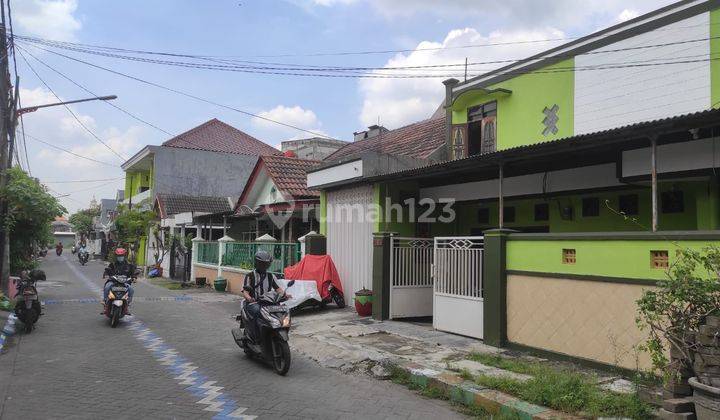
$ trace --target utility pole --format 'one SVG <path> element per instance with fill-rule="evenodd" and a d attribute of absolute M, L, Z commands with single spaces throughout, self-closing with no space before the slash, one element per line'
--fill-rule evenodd
<path fill-rule="evenodd" d="M 7 171 L 10 166 L 12 156 L 10 154 L 11 141 L 10 134 L 13 129 L 10 102 L 10 91 L 9 52 L 7 42 L 5 7 L 5 0 L 0 0 L 0 188 L 4 188 L 7 184 L 8 175 Z M 0 244 L 0 290 L 7 292 L 9 281 L 9 234 L 4 226 L 8 208 L 7 200 L 0 198 Z"/>

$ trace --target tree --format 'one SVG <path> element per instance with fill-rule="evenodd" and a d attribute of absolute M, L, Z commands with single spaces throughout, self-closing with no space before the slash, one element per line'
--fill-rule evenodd
<path fill-rule="evenodd" d="M 144 209 L 147 207 L 139 205 L 132 209 L 122 205 L 118 206 L 118 215 L 115 220 L 116 233 L 117 239 L 120 244 L 126 244 L 136 251 L 139 247 L 141 239 L 147 236 L 151 227 L 155 225 L 156 214 L 153 211 Z"/>
<path fill-rule="evenodd" d="M 8 183 L 5 188 L 0 191 L 0 195 L 7 200 L 8 206 L 7 217 L 2 221 L 3 226 L 10 235 L 10 273 L 17 273 L 22 269 L 34 268 L 33 250 L 37 246 L 46 246 L 52 236 L 51 223 L 54 219 L 67 211 L 38 181 L 30 177 L 18 167 L 7 169 Z"/>
<path fill-rule="evenodd" d="M 87 237 L 93 229 L 93 217 L 83 211 L 80 211 L 70 216 L 69 221 L 73 228 L 75 232 L 81 235 L 81 237 Z"/>

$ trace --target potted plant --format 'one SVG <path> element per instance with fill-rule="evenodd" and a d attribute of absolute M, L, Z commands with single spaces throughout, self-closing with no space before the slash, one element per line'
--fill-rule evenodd
<path fill-rule="evenodd" d="M 219 292 L 223 292 L 226 291 L 227 284 L 227 280 L 225 278 L 221 277 L 217 277 L 214 281 L 213 283 L 215 290 Z"/>
<path fill-rule="evenodd" d="M 720 331 L 720 320 L 715 316 L 720 315 L 720 248 L 709 247 L 699 251 L 684 249 L 679 250 L 675 261 L 668 270 L 666 280 L 659 281 L 656 288 L 647 290 L 637 302 L 639 312 L 638 325 L 649 332 L 649 337 L 642 348 L 650 354 L 654 367 L 664 373 L 666 388 L 675 398 L 692 392 L 698 419 L 720 419 Z"/>
<path fill-rule="evenodd" d="M 358 314 L 359 315 L 365 317 L 372 315 L 372 310 L 373 294 L 372 290 L 364 288 L 355 292 L 355 308 Z"/>

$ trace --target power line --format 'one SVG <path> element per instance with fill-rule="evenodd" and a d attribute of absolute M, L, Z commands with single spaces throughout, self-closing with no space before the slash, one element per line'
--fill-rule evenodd
<path fill-rule="evenodd" d="M 75 113 L 67 104 L 62 104 L 65 108 L 73 117 L 81 127 L 82 127 L 98 141 L 114 154 L 124 161 L 127 159 L 117 152 L 92 131 L 89 127 L 87 127 Z M 37 72 L 28 61 L 21 52 L 20 54 L 24 61 L 28 66 L 33 73 L 43 84 L 57 99 L 58 101 L 62 102 L 62 100 Z"/>
<path fill-rule="evenodd" d="M 117 177 L 115 178 L 94 179 L 76 180 L 69 180 L 47 181 L 43 181 L 43 183 L 57 184 L 76 183 L 91 183 L 98 182 L 113 181 L 123 179 L 126 177 Z"/>
<path fill-rule="evenodd" d="M 77 82 L 33 54 L 26 49 L 20 47 L 21 50 L 46 67 L 86 92 L 96 97 L 99 95 Z M 135 114 L 109 101 L 102 101 L 105 103 L 115 108 L 136 120 L 167 135 L 173 136 L 175 135 L 139 117 Z"/>
<path fill-rule="evenodd" d="M 120 168 L 120 166 L 118 165 L 102 161 L 86 156 L 78 154 L 67 149 L 57 146 L 53 144 L 40 139 L 30 134 L 25 135 L 32 140 L 33 140 L 46 145 L 53 148 L 72 155 L 76 157 L 80 158 L 97 163 L 109 166 Z"/>
<path fill-rule="evenodd" d="M 223 104 L 204 98 L 182 91 L 153 82 L 148 81 L 135 76 L 130 75 L 76 58 L 58 52 L 35 46 L 36 47 L 67 59 L 74 61 L 124 77 L 145 84 L 178 94 L 202 102 L 240 113 L 252 117 L 290 128 L 311 134 L 318 137 L 334 139 L 326 135 L 302 128 L 246 111 L 227 105 Z"/>

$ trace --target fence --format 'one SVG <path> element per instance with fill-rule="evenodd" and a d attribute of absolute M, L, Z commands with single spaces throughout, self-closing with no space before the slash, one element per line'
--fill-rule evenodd
<path fill-rule="evenodd" d="M 432 316 L 433 282 L 431 272 L 433 257 L 433 239 L 423 238 L 392 237 L 391 242 L 390 271 L 390 318 Z"/>
<path fill-rule="evenodd" d="M 219 246 L 218 242 L 204 242 L 198 244 L 197 261 L 201 263 L 210 264 L 218 264 Z"/>
<path fill-rule="evenodd" d="M 284 268 L 296 264 L 300 259 L 300 251 L 299 244 L 293 243 L 252 243 L 228 242 L 224 251 L 222 265 L 225 266 L 249 269 L 253 268 L 255 253 L 259 250 L 265 250 L 273 257 L 273 261 L 268 271 L 278 274 L 283 274 Z"/>

